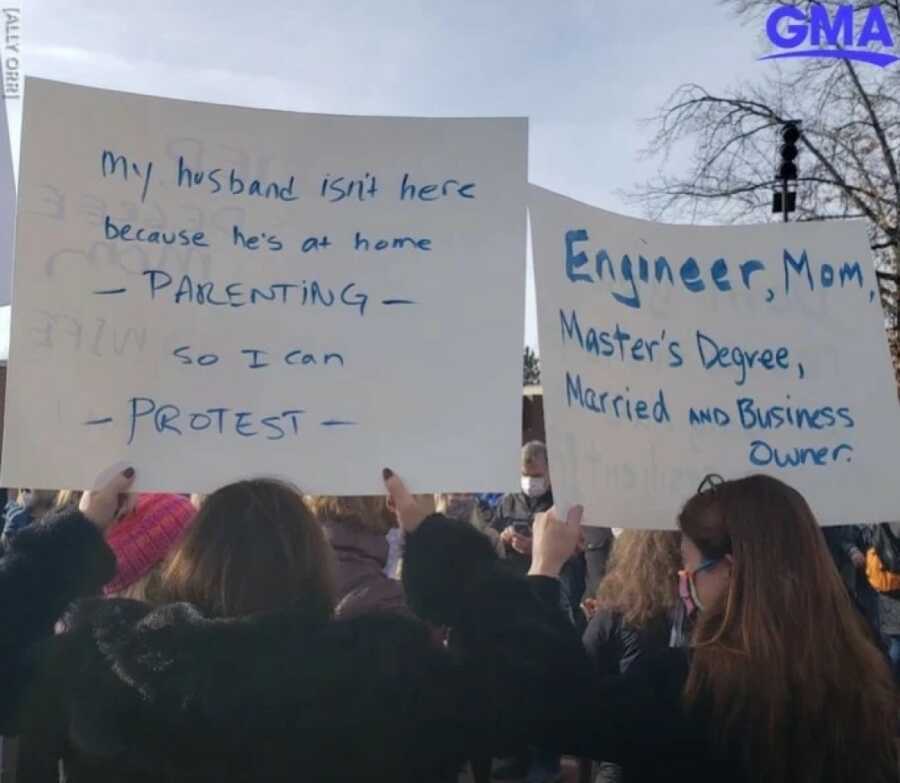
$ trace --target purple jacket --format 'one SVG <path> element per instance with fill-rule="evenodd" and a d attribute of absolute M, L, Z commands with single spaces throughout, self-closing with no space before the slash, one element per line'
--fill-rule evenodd
<path fill-rule="evenodd" d="M 336 555 L 337 564 L 336 573 L 338 606 L 335 613 L 340 617 L 348 617 L 378 611 L 391 611 L 409 614 L 402 583 L 387 577 L 384 572 L 388 557 L 388 544 L 385 537 L 369 530 L 361 525 L 343 522 L 335 523 L 325 521 L 322 527 Z"/>

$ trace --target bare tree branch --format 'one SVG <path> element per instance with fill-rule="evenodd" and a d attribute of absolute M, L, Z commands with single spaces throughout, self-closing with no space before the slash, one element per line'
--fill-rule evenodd
<path fill-rule="evenodd" d="M 848 60 L 814 60 L 763 69 L 758 82 L 740 84 L 719 95 L 694 82 L 680 86 L 649 122 L 655 131 L 642 157 L 659 160 L 662 173 L 625 194 L 657 219 L 727 222 L 771 220 L 772 190 L 779 186 L 776 176 L 780 130 L 787 120 L 801 120 L 801 128 L 796 220 L 804 222 L 861 218 L 867 220 L 882 299 L 890 322 L 900 382 L 900 107 L 900 68 L 868 70 Z M 778 5 L 792 5 L 808 12 L 817 0 L 720 0 L 741 16 L 760 21 Z M 900 41 L 900 0 L 855 0 L 856 12 L 880 5 L 895 41 Z M 683 158 L 684 149 L 692 149 L 688 163 L 675 168 L 670 164 Z M 833 9 L 849 0 L 822 0 L 818 3 Z"/>

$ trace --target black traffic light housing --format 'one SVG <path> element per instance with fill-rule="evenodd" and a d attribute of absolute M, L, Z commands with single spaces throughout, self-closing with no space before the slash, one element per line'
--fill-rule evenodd
<path fill-rule="evenodd" d="M 773 199 L 773 213 L 788 213 L 796 211 L 796 193 L 790 191 L 785 194 L 781 192 L 775 191 Z"/>
<path fill-rule="evenodd" d="M 782 142 L 780 149 L 781 162 L 777 175 L 778 180 L 796 180 L 798 176 L 798 170 L 795 162 L 799 154 L 797 143 L 800 137 L 799 121 L 791 121 L 784 124 L 781 132 Z"/>
<path fill-rule="evenodd" d="M 788 221 L 788 214 L 796 210 L 796 192 L 789 190 L 788 182 L 798 180 L 798 169 L 796 161 L 799 155 L 798 143 L 801 135 L 800 128 L 801 123 L 798 119 L 784 122 L 781 129 L 781 142 L 779 146 L 780 160 L 776 173 L 776 181 L 780 182 L 780 188 L 773 194 L 773 212 L 782 214 L 785 221 Z"/>

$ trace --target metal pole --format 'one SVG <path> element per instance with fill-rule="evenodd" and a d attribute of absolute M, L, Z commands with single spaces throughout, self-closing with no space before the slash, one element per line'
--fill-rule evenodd
<path fill-rule="evenodd" d="M 789 222 L 788 201 L 788 183 L 787 179 L 782 179 L 782 202 L 783 222 Z"/>

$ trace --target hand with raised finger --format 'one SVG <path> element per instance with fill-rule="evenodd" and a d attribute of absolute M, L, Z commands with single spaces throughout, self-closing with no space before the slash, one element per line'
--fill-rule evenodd
<path fill-rule="evenodd" d="M 401 479 L 390 468 L 384 468 L 383 477 L 387 494 L 387 508 L 396 516 L 399 527 L 406 533 L 412 533 L 425 518 L 434 512 L 434 501 L 433 496 L 429 496 L 430 502 L 425 499 L 411 494 Z"/>
<path fill-rule="evenodd" d="M 134 481 L 135 473 L 134 468 L 128 468 L 123 471 L 115 474 L 106 484 L 99 489 L 84 492 L 79 503 L 79 508 L 82 513 L 101 530 L 105 530 L 118 519 L 123 507 L 127 505 L 129 491 Z"/>

